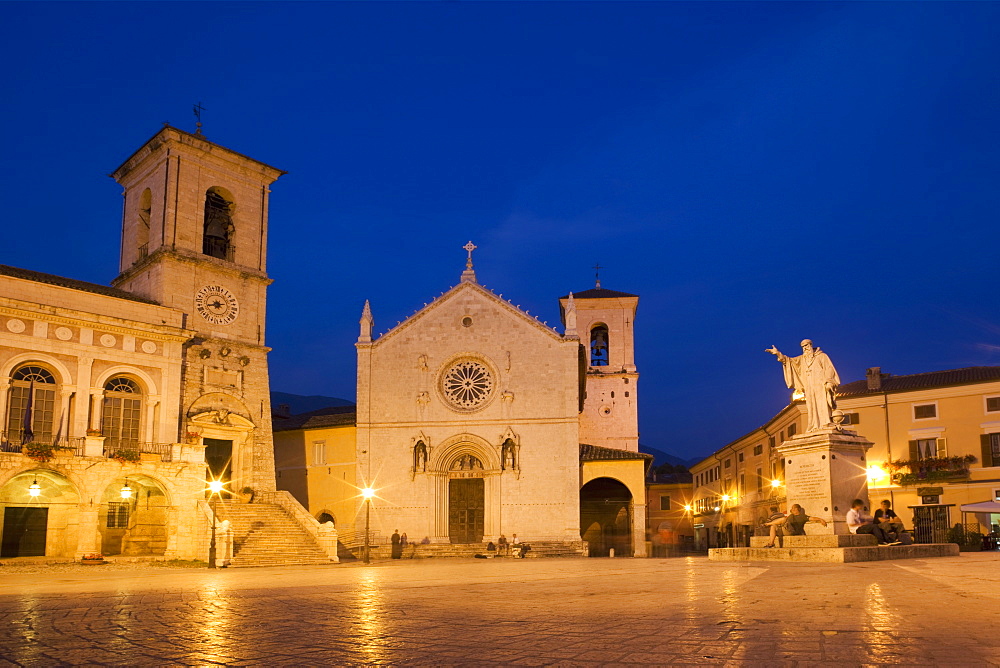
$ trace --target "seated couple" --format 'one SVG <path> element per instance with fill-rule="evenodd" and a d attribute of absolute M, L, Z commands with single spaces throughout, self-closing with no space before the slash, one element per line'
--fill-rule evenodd
<path fill-rule="evenodd" d="M 898 532 L 902 532 L 902 525 L 893 511 L 888 510 L 889 502 L 883 502 L 883 508 L 879 519 L 873 518 L 864 509 L 864 502 L 860 499 L 854 499 L 851 505 L 851 509 L 846 515 L 845 520 L 852 534 L 869 534 L 874 535 L 880 545 L 899 545 L 903 542 L 894 538 L 899 534 L 889 535 L 891 530 L 898 528 Z M 887 515 L 886 510 L 893 515 Z"/>
<path fill-rule="evenodd" d="M 826 520 L 818 517 L 808 516 L 802 507 L 798 504 L 793 504 L 790 508 L 790 514 L 786 515 L 780 512 L 777 506 L 773 506 L 769 509 L 771 513 L 768 518 L 764 521 L 763 526 L 769 527 L 770 542 L 763 547 L 771 548 L 775 546 L 779 528 L 787 535 L 806 535 L 804 528 L 805 524 L 816 521 L 824 526 L 828 525 Z"/>

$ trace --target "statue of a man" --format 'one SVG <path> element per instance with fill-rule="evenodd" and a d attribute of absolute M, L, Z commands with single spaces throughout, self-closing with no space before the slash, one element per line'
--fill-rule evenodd
<path fill-rule="evenodd" d="M 836 408 L 835 393 L 840 383 L 839 377 L 829 357 L 817 347 L 813 347 L 812 340 L 806 339 L 801 342 L 803 354 L 797 357 L 789 357 L 783 354 L 774 346 L 765 351 L 775 355 L 782 364 L 786 385 L 796 393 L 804 396 L 807 412 L 807 431 L 812 431 L 826 427 L 832 427 L 831 411 Z"/>

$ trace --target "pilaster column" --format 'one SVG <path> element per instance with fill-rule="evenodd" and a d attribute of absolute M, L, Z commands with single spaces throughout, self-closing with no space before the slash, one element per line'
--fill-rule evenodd
<path fill-rule="evenodd" d="M 72 420 L 71 434 L 79 436 L 84 435 L 89 428 L 90 392 L 86 389 L 91 387 L 91 381 L 93 358 L 81 357 L 77 361 L 77 379 L 76 386 L 78 390 L 76 406 Z"/>
<path fill-rule="evenodd" d="M 74 558 L 79 559 L 86 554 L 97 553 L 101 552 L 99 528 L 99 517 L 100 505 L 87 504 L 80 504 L 78 518 L 78 543 Z"/>
<path fill-rule="evenodd" d="M 91 402 L 90 419 L 86 428 L 89 430 L 91 429 L 100 430 L 102 422 L 101 407 L 102 409 L 103 389 L 91 388 Z"/>
<path fill-rule="evenodd" d="M 6 413 L 7 409 L 9 392 L 11 385 L 11 381 L 10 377 L 5 377 L 0 382 L 0 431 L 6 432 L 7 428 L 7 417 Z"/>

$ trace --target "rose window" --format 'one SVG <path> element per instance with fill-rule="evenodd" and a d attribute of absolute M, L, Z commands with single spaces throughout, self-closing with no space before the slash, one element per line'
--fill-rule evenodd
<path fill-rule="evenodd" d="M 493 389 L 493 380 L 488 368 L 481 363 L 469 360 L 456 363 L 445 372 L 442 378 L 442 392 L 446 399 L 455 407 L 461 410 L 473 410 L 483 405 L 489 398 Z"/>

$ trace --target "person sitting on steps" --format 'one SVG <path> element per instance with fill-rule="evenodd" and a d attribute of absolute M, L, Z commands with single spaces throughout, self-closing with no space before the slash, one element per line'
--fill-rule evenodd
<path fill-rule="evenodd" d="M 851 504 L 851 510 L 846 513 L 845 519 L 851 533 L 858 534 L 869 534 L 874 535 L 880 545 L 900 545 L 901 541 L 896 541 L 890 542 L 886 532 L 879 526 L 874 523 L 874 518 L 866 513 L 864 509 L 864 501 L 860 499 L 854 499 Z"/>

